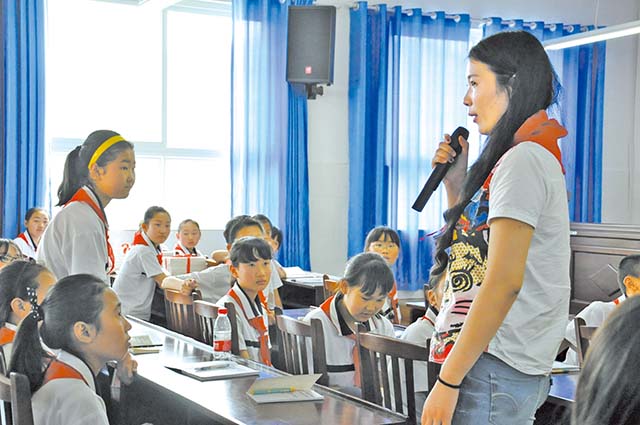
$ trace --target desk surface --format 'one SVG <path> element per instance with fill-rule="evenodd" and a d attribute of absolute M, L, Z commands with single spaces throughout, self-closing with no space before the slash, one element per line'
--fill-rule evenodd
<path fill-rule="evenodd" d="M 138 367 L 138 379 L 148 383 L 183 400 L 204 415 L 218 422 L 232 424 L 352 424 L 356 423 L 377 424 L 400 424 L 406 421 L 405 417 L 375 405 L 322 386 L 317 385 L 313 388 L 325 397 L 323 401 L 293 403 L 257 404 L 246 395 L 246 391 L 257 377 L 236 378 L 216 381 L 201 382 L 165 368 L 164 364 L 178 361 L 194 361 L 210 360 L 212 352 L 211 347 L 186 337 L 137 319 L 133 318 L 129 320 L 132 325 L 131 335 L 148 334 L 155 340 L 163 340 L 164 344 L 160 353 L 137 355 Z M 261 378 L 287 375 L 279 370 L 239 358 L 234 358 L 238 362 L 258 370 Z"/>

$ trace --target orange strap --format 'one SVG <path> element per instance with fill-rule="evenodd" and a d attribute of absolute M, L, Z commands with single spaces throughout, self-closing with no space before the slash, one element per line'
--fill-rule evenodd
<path fill-rule="evenodd" d="M 426 316 L 426 313 L 422 318 L 421 316 L 421 320 L 425 320 L 429 322 L 431 325 L 435 327 L 435 323 L 430 318 Z"/>
<path fill-rule="evenodd" d="M 237 294 L 232 288 L 228 293 L 237 303 L 249 324 L 259 333 L 260 355 L 262 363 L 271 366 L 270 352 L 268 344 L 269 338 L 268 329 L 264 322 L 263 318 L 259 316 L 249 319 L 244 308 L 239 296 Z"/>
<path fill-rule="evenodd" d="M 83 188 L 80 188 L 65 205 L 66 206 L 73 202 L 83 202 L 90 206 L 103 223 L 105 228 L 105 235 L 108 258 L 108 263 L 106 269 L 107 274 L 111 273 L 115 266 L 115 258 L 113 250 L 109 241 L 108 223 L 104 212 L 87 193 Z"/>
<path fill-rule="evenodd" d="M 142 235 L 140 230 L 139 230 L 134 233 L 133 245 L 141 245 L 148 246 L 147 242 Z M 163 263 L 163 257 L 162 252 L 158 252 L 160 253 L 157 253 L 156 257 L 160 265 L 164 264 Z"/>
<path fill-rule="evenodd" d="M 55 379 L 77 379 L 82 380 L 85 384 L 89 385 L 86 381 L 81 373 L 74 368 L 69 365 L 58 360 L 53 359 L 49 364 L 46 371 L 44 376 L 43 385 Z"/>
<path fill-rule="evenodd" d="M 12 343 L 15 337 L 16 331 L 13 330 L 6 327 L 2 327 L 1 329 L 0 327 L 0 346 L 3 346 L 9 343 Z"/>

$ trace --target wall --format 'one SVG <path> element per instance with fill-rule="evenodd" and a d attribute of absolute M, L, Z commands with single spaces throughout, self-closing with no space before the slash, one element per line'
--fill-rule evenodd
<path fill-rule="evenodd" d="M 325 88 L 325 95 L 309 102 L 309 146 L 311 266 L 313 270 L 341 274 L 347 254 L 348 145 L 348 102 L 349 8 L 354 2 L 339 1 L 318 1 L 318 4 L 332 4 L 337 6 L 336 40 L 334 85 Z M 640 148 L 634 148 L 640 140 L 640 86 L 636 80 L 640 66 L 638 36 L 608 42 L 605 90 L 605 118 L 603 168 L 603 222 L 632 223 L 640 224 L 640 215 L 632 213 L 640 209 L 640 168 L 634 165 L 640 162 Z M 449 13 L 468 13 L 474 18 L 497 16 L 507 19 L 516 18 L 554 22 L 594 24 L 598 0 L 569 0 L 560 2 L 553 0 L 541 0 L 534 2 L 519 0 L 495 0 L 488 2 L 461 0 L 454 6 L 447 0 L 392 2 L 388 5 L 402 4 L 404 8 L 421 7 L 426 11 L 443 10 Z M 612 25 L 640 18 L 638 0 L 617 0 L 615 8 L 601 3 L 598 9 L 597 25 Z"/>

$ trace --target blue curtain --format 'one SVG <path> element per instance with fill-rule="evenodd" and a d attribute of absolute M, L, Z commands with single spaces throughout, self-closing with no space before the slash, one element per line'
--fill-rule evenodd
<path fill-rule="evenodd" d="M 231 181 L 232 186 L 231 215 L 263 213 L 283 230 L 284 240 L 280 258 L 285 265 L 297 265 L 309 269 L 307 124 L 306 97 L 289 88 L 285 80 L 286 71 L 287 3 L 282 3 L 277 0 L 234 0 L 233 5 L 232 94 Z M 308 4 L 309 0 L 305 0 L 294 4 Z"/>
<path fill-rule="evenodd" d="M 42 206 L 44 202 L 46 171 L 44 164 L 44 8 L 42 0 L 12 0 L 1 2 L 0 17 L 0 38 L 2 46 L 0 65 L 0 139 L 0 174 L 2 178 L 0 197 L 2 208 L 0 218 L 2 237 L 13 238 L 20 232 L 26 210 L 35 206 Z"/>
<path fill-rule="evenodd" d="M 569 133 L 560 143 L 566 175 L 567 190 L 569 194 L 569 211 L 571 221 L 597 223 L 601 222 L 603 127 L 604 88 L 606 49 L 606 42 L 601 42 L 549 52 L 549 56 L 559 78 L 562 87 L 557 108 L 551 114 L 556 116 L 567 129 Z M 530 24 L 524 25 L 522 20 L 510 21 L 510 25 L 504 24 L 500 18 L 491 18 L 491 22 L 484 27 L 484 37 L 505 30 L 523 29 L 532 33 L 542 41 L 573 34 L 582 30 L 579 25 L 565 25 L 558 23 L 546 26 L 541 22 L 536 22 L 532 29 Z M 593 27 L 582 28 L 590 31 Z"/>
<path fill-rule="evenodd" d="M 414 9 L 405 15 L 398 6 L 389 14 L 383 4 L 369 10 L 364 2 L 351 12 L 349 109 L 350 115 L 350 149 L 349 256 L 361 251 L 365 234 L 376 225 L 388 224 L 399 231 L 402 245 L 396 271 L 396 277 L 399 289 L 419 289 L 427 279 L 432 262 L 432 240 L 428 234 L 442 225 L 442 213 L 446 208 L 445 194 L 435 193 L 420 215 L 410 208 L 431 171 L 431 158 L 443 134 L 466 122 L 466 110 L 462 104 L 466 83 L 465 75 L 470 23 L 468 15 L 460 15 L 453 19 L 442 12 L 423 15 L 422 10 Z"/>

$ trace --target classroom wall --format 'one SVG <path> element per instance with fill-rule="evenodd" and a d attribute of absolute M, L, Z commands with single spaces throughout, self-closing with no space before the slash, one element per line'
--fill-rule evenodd
<path fill-rule="evenodd" d="M 338 274 L 342 272 L 347 255 L 348 145 L 348 101 L 349 7 L 353 1 L 321 1 L 317 4 L 332 4 L 337 6 L 336 38 L 334 85 L 325 88 L 325 95 L 309 101 L 310 246 L 312 270 Z M 640 147 L 636 148 L 640 138 L 640 87 L 637 78 L 640 62 L 638 36 L 632 36 L 608 42 L 605 90 L 605 116 L 603 166 L 603 222 L 640 224 L 640 215 L 632 212 L 640 210 L 640 168 L 634 164 L 640 163 Z M 386 3 L 390 5 L 402 4 L 405 8 L 421 7 L 426 11 L 443 10 L 448 13 L 469 13 L 474 19 L 494 16 L 551 22 L 609 25 L 635 20 L 640 17 L 638 0 L 616 0 L 615 7 L 601 1 L 595 22 L 597 0 L 541 0 L 534 2 L 519 0 L 495 0 L 484 2 L 461 0 L 454 5 L 447 0 L 407 1 Z"/>

